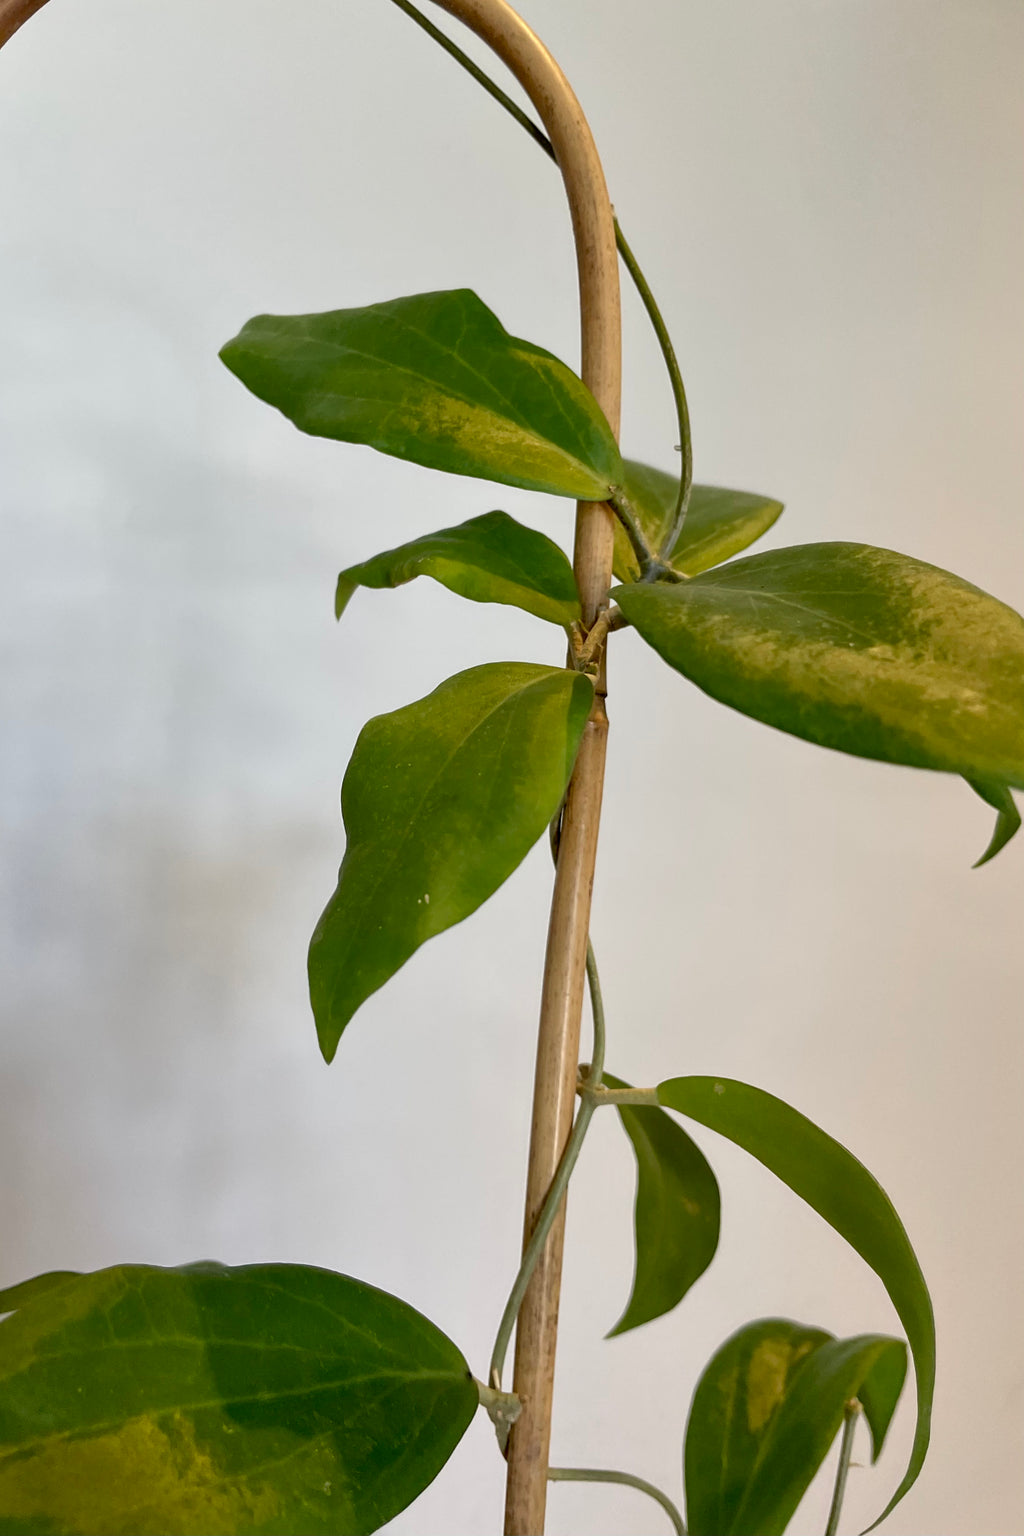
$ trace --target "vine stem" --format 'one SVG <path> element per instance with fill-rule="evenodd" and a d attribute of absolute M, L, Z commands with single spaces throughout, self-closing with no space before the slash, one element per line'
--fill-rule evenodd
<path fill-rule="evenodd" d="M 854 1399 L 845 1406 L 842 1438 L 832 1500 L 824 1536 L 837 1536 L 848 1474 L 851 1461 L 857 1421 L 862 1408 L 858 1400 Z"/>
<path fill-rule="evenodd" d="M 524 1222 L 524 1249 L 528 1246 L 572 1129 L 586 956 L 607 741 L 604 658 L 600 655 L 594 707 L 583 736 L 566 799 L 549 923 L 538 1036 Z M 613 216 L 604 176 L 590 129 L 568 82 L 543 44 L 504 0 L 436 0 L 440 7 L 471 28 L 509 68 L 532 102 L 553 145 L 569 203 L 577 257 L 581 323 L 581 375 L 618 436 L 621 377 L 621 327 L 618 265 Z M 505 1536 L 543 1536 L 565 1213 L 562 1201 L 523 1299 L 516 1330 L 514 1389 L 524 1409 L 510 1435 L 505 1518 Z M 612 572 L 614 524 L 612 511 L 602 503 L 578 503 L 573 564 L 588 632 L 605 602 Z"/>
<path fill-rule="evenodd" d="M 590 1482 L 621 1485 L 631 1487 L 647 1495 L 658 1503 L 669 1517 L 677 1536 L 687 1536 L 681 1515 L 672 1500 L 654 1485 L 635 1475 L 619 1471 L 587 1468 L 553 1468 L 548 1469 L 548 1480 L 554 1482 Z"/>
<path fill-rule="evenodd" d="M 500 1322 L 490 1362 L 488 1380 L 491 1388 L 500 1392 L 506 1353 L 522 1302 L 552 1226 L 558 1215 L 592 1118 L 599 1101 L 595 1098 L 583 1097 L 569 1137 L 527 1245 Z M 592 1060 L 586 1079 L 588 1085 L 599 1088 L 603 1071 L 606 1033 L 602 994 L 593 950 L 588 941 L 586 965 L 593 1013 L 594 1039 Z"/>

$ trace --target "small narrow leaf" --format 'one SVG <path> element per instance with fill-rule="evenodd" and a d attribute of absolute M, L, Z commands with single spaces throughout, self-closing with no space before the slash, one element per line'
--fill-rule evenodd
<path fill-rule="evenodd" d="M 564 794 L 593 698 L 592 683 L 580 673 L 525 663 L 495 663 L 460 673 L 414 704 L 371 720 L 362 730 L 343 782 L 342 809 L 348 840 L 337 888 L 314 931 L 309 954 L 310 993 L 321 1049 L 327 1061 L 332 1059 L 343 1031 L 356 1009 L 397 971 L 424 941 L 468 917 L 504 882 L 547 828 Z"/>
<path fill-rule="evenodd" d="M 984 852 L 973 867 L 977 869 L 996 856 L 1016 834 L 1021 824 L 1021 816 L 1007 785 L 995 780 L 968 779 L 969 786 L 988 804 L 997 811 L 997 821 L 990 841 Z"/>
<path fill-rule="evenodd" d="M 666 561 L 678 572 L 693 576 L 741 552 L 771 528 L 783 510 L 782 502 L 751 493 L 693 484 L 684 526 Z M 679 478 L 637 461 L 626 460 L 624 487 L 649 545 L 657 553 L 671 528 Z M 624 529 L 616 522 L 614 572 L 620 581 L 636 582 L 641 571 Z"/>
<path fill-rule="evenodd" d="M 739 1329 L 713 1357 L 696 1388 L 687 1425 L 684 1456 L 688 1529 L 692 1536 L 782 1536 L 843 1422 L 845 1406 L 879 1367 L 894 1380 L 901 1360 L 905 1371 L 906 1349 L 901 1341 L 875 1334 L 839 1341 L 826 1332 L 781 1319 L 765 1319 Z"/>
<path fill-rule="evenodd" d="M 473 601 L 511 604 L 541 618 L 566 627 L 580 618 L 579 596 L 572 568 L 562 549 L 544 535 L 521 524 L 502 511 L 494 511 L 412 541 L 341 572 L 337 583 L 336 614 L 339 619 L 356 587 L 395 588 L 421 575 L 429 576 L 456 593 Z"/>
<path fill-rule="evenodd" d="M 261 316 L 249 321 L 220 354 L 227 367 L 259 398 L 278 408 L 303 432 L 356 443 L 433 468 L 576 498 L 603 500 L 622 477 L 622 462 L 611 429 L 592 395 L 577 376 L 549 352 L 508 334 L 495 316 L 472 291 L 463 289 L 410 296 L 366 307 L 302 316 Z"/>
<path fill-rule="evenodd" d="M 655 1107 L 620 1105 L 616 1108 L 637 1159 L 637 1185 L 634 1220 L 636 1263 L 632 1290 L 626 1309 L 607 1337 L 619 1335 L 673 1310 L 709 1266 L 717 1249 L 720 1221 L 720 1195 L 715 1175 L 697 1145 L 667 1113 Z M 630 1085 L 604 1071 L 603 1086 L 622 1089 Z"/>
<path fill-rule="evenodd" d="M 203 1263 L 177 1269 L 125 1266 L 79 1276 L 58 1286 L 14 1288 L 30 1297 L 0 1325 L 0 1520 L 6 1530 L 55 1536 L 284 1536 L 363 1536 L 391 1520 L 433 1480 L 461 1438 L 477 1407 L 477 1392 L 462 1354 L 435 1326 L 404 1302 L 360 1282 L 319 1269 L 281 1264 L 233 1268 Z"/>
<path fill-rule="evenodd" d="M 935 1330 L 931 1303 L 921 1269 L 897 1213 L 877 1181 L 847 1149 L 798 1112 L 771 1094 L 734 1080 L 683 1076 L 658 1085 L 659 1102 L 727 1137 L 759 1160 L 829 1223 L 850 1244 L 881 1279 L 904 1326 L 914 1362 L 917 1385 L 917 1425 L 908 1469 L 880 1519 L 894 1508 L 916 1480 L 927 1454 L 935 1376 Z"/>
<path fill-rule="evenodd" d="M 890 1425 L 905 1383 L 908 1365 L 906 1348 L 888 1351 L 879 1356 L 857 1391 L 871 1435 L 872 1445 L 872 1462 L 876 1462 L 884 1446 Z"/>

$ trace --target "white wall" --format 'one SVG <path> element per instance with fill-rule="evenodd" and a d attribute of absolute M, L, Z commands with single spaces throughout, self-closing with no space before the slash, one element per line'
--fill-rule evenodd
<path fill-rule="evenodd" d="M 429 945 L 356 1017 L 330 1070 L 319 1059 L 305 995 L 304 948 L 343 851 L 337 788 L 359 725 L 477 660 L 558 657 L 559 641 L 524 615 L 463 604 L 431 583 L 356 598 L 339 629 L 330 611 L 337 569 L 414 534 L 498 506 L 568 541 L 568 505 L 414 469 L 362 450 L 302 438 L 226 374 L 215 351 L 252 312 L 336 308 L 439 287 L 474 286 L 510 328 L 576 361 L 575 281 L 559 181 L 524 135 L 386 1 L 52 0 L 0 56 L 0 492 L 3 502 L 3 1091 L 0 1281 L 55 1267 L 280 1258 L 338 1267 L 406 1296 L 454 1336 L 481 1374 L 516 1256 L 548 868 L 541 848 L 478 916 Z M 619 215 L 662 300 L 690 385 L 698 479 L 764 490 L 789 504 L 773 543 L 844 537 L 888 545 L 943 565 L 1024 608 L 1024 108 L 1019 83 L 1024 11 L 1012 0 L 533 0 L 526 12 L 567 69 L 593 122 Z M 933 1288 L 941 1350 L 933 1455 L 919 1485 L 886 1526 L 896 1536 L 1010 1536 L 1021 1531 L 1021 996 L 1024 839 L 975 873 L 992 817 L 959 781 L 841 758 L 754 725 L 689 689 L 628 634 L 613 646 L 611 775 L 593 929 L 609 1002 L 611 1069 L 638 1082 L 703 1070 L 748 1078 L 810 1112 L 868 1163 L 897 1202 Z M 553 1451 L 558 1460 L 621 1465 L 677 1490 L 680 1435 L 696 1372 L 724 1336 L 746 1318 L 780 1313 L 846 1333 L 898 1326 L 880 1285 L 819 1221 L 734 1149 L 703 1137 L 724 1185 L 724 1232 L 717 1264 L 674 1316 L 605 1345 L 631 1282 L 632 1158 L 612 1121 L 597 1124 L 572 1195 Z M 499 1527 L 501 1465 L 482 1419 L 431 1491 L 392 1528 L 416 1536 L 476 1536 Z M 669 466 L 675 431 L 658 354 L 627 296 L 625 446 Z M 639 1495 L 559 1487 L 551 1494 L 549 1532 L 642 1533 L 663 1526 Z M 913 1419 L 908 1405 L 879 1472 L 852 1478 L 846 1529 L 876 1515 L 898 1477 Z M 824 1483 L 793 1522 L 796 1536 L 821 1529 Z"/>

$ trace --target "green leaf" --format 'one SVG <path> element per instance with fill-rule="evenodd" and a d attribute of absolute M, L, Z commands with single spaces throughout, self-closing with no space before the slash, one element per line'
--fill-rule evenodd
<path fill-rule="evenodd" d="M 1024 787 L 1024 620 L 1014 610 L 954 575 L 906 556 L 865 545 L 834 543 L 801 546 L 753 556 L 678 584 L 619 587 L 612 592 L 629 621 L 670 665 L 717 699 L 758 720 L 818 744 L 863 757 L 960 774 L 976 785 Z M 995 840 L 1002 846 L 1008 826 L 1004 820 Z M 1015 814 L 1000 801 L 1001 818 Z"/>
<path fill-rule="evenodd" d="M 857 1391 L 871 1435 L 872 1445 L 872 1463 L 876 1462 L 883 1448 L 891 1422 L 905 1383 L 907 1371 L 907 1351 L 901 1347 L 898 1351 L 890 1350 L 879 1357 Z"/>
<path fill-rule="evenodd" d="M 1007 785 L 996 780 L 967 779 L 970 787 L 988 804 L 997 811 L 997 822 L 990 841 L 984 852 L 973 867 L 980 867 L 996 856 L 1016 834 L 1021 824 L 1021 817 Z"/>
<path fill-rule="evenodd" d="M 342 787 L 342 809 L 348 840 L 337 888 L 314 931 L 309 954 L 310 991 L 321 1049 L 327 1062 L 333 1058 L 342 1032 L 358 1007 L 396 972 L 423 942 L 470 915 L 505 881 L 551 822 L 564 794 L 593 699 L 592 682 L 580 673 L 525 663 L 497 663 L 477 667 L 450 678 L 424 699 L 367 723 L 360 735 Z"/>
<path fill-rule="evenodd" d="M 461 596 L 477 601 L 510 604 L 564 627 L 580 619 L 580 603 L 572 567 L 561 549 L 544 535 L 521 524 L 502 511 L 494 511 L 412 541 L 344 571 L 338 577 L 335 611 L 339 619 L 356 587 L 395 588 L 421 575 L 428 575 Z"/>
<path fill-rule="evenodd" d="M 0 1518 L 9 1530 L 51 1536 L 264 1536 L 357 1536 L 378 1529 L 416 1498 L 440 1471 L 473 1417 L 478 1397 L 463 1355 L 434 1325 L 402 1301 L 352 1279 L 315 1268 L 280 1264 L 234 1268 L 202 1263 L 175 1269 L 123 1265 L 40 1290 L 0 1325 Z"/>
<path fill-rule="evenodd" d="M 54 1271 L 45 1273 L 0 1291 L 0 1315 L 17 1310 L 47 1292 L 63 1286 L 80 1278 L 80 1272 L 68 1271 Z"/>
<path fill-rule="evenodd" d="M 881 1279 L 904 1327 L 914 1361 L 917 1385 L 917 1427 L 907 1472 L 879 1520 L 890 1512 L 915 1482 L 927 1453 L 935 1375 L 935 1334 L 932 1307 L 920 1266 L 892 1203 L 868 1170 L 845 1148 L 801 1114 L 769 1093 L 730 1079 L 683 1077 L 662 1082 L 657 1089 L 660 1102 L 730 1139 L 764 1164 L 843 1236 Z"/>
<path fill-rule="evenodd" d="M 670 1116 L 656 1107 L 617 1105 L 618 1115 L 633 1147 L 637 1162 L 637 1186 L 634 1221 L 636 1260 L 633 1288 L 626 1309 L 608 1337 L 616 1336 L 667 1313 L 678 1304 L 711 1263 L 718 1244 L 720 1221 L 720 1195 L 715 1175 L 698 1146 Z M 611 1089 L 631 1086 L 605 1071 L 601 1083 Z"/>
<path fill-rule="evenodd" d="M 691 577 L 736 555 L 762 536 L 775 522 L 783 510 L 783 503 L 760 495 L 701 485 L 693 485 L 684 526 L 665 563 Z M 624 488 L 650 547 L 656 552 L 669 532 L 674 514 L 678 477 L 636 461 L 625 460 Z M 638 562 L 621 524 L 616 521 L 614 573 L 621 581 L 635 582 L 640 574 Z"/>
<path fill-rule="evenodd" d="M 592 395 L 575 374 L 549 352 L 510 335 L 474 293 L 464 289 L 410 296 L 366 307 L 305 316 L 261 316 L 249 321 L 220 354 L 227 367 L 259 398 L 277 407 L 304 433 L 370 445 L 382 452 L 437 469 L 576 498 L 603 500 L 622 475 L 622 463 L 612 431 Z"/>
<path fill-rule="evenodd" d="M 839 1341 L 826 1332 L 782 1319 L 766 1319 L 741 1327 L 712 1358 L 696 1389 L 687 1425 L 684 1456 L 688 1529 L 692 1536 L 781 1536 L 829 1449 L 843 1421 L 845 1406 L 879 1367 L 893 1380 L 907 1359 L 902 1341 L 875 1334 Z"/>

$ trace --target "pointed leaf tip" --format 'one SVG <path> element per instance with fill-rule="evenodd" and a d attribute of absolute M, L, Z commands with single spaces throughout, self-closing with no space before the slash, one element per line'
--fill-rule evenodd
<path fill-rule="evenodd" d="M 967 779 L 969 786 L 989 805 L 997 811 L 997 820 L 989 843 L 981 856 L 971 868 L 980 868 L 995 857 L 1017 833 L 1021 825 L 1021 816 L 1008 786 L 1004 783 L 993 780 Z"/>

